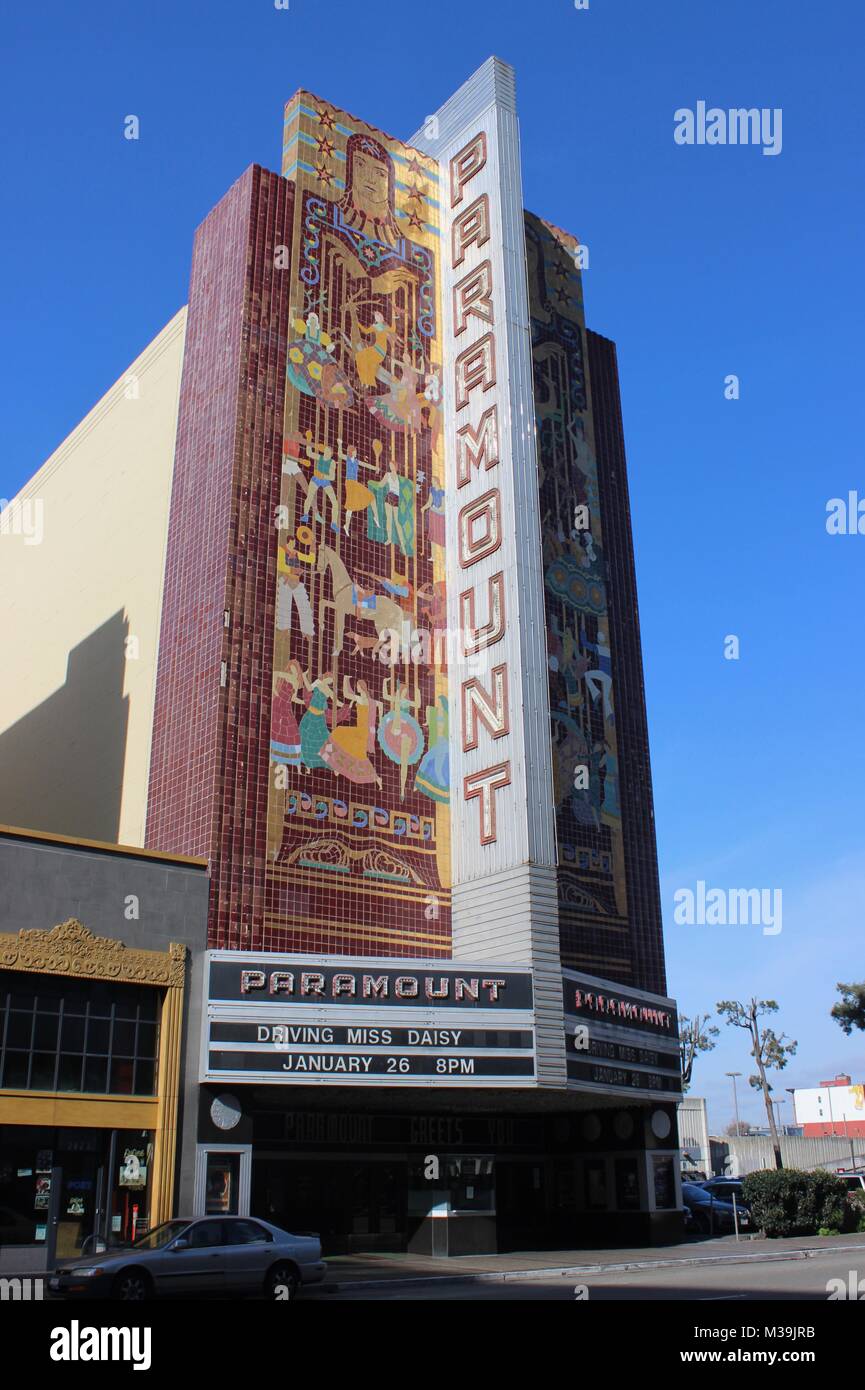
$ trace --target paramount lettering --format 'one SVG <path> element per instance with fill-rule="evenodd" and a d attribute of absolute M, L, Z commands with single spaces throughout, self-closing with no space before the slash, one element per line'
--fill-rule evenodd
<path fill-rule="evenodd" d="M 484 1005 L 502 1003 L 508 980 L 503 977 L 491 977 L 403 974 L 392 978 L 388 975 L 355 974 L 350 972 L 339 972 L 329 976 L 323 972 L 305 972 L 242 970 L 240 988 L 243 995 L 258 995 L 266 999 L 276 993 L 282 998 L 350 1000 L 356 998 L 405 1001 L 409 1002 L 421 999 L 475 1003 Z M 273 1029 L 273 1042 L 318 1041 L 294 1036 L 296 1030 L 281 1028 L 282 1037 Z"/>
<path fill-rule="evenodd" d="M 494 647 L 506 634 L 504 571 L 491 575 L 483 573 L 482 562 L 499 551 L 510 521 L 501 489 L 498 417 L 500 387 L 497 382 L 497 341 L 503 315 L 495 306 L 502 303 L 495 262 L 483 253 L 490 236 L 490 211 L 488 194 L 471 185 L 487 165 L 490 152 L 485 131 L 474 134 L 450 160 L 451 272 L 462 271 L 452 285 L 450 330 L 454 348 L 452 372 L 455 409 L 453 444 L 460 503 L 457 519 L 457 556 L 468 581 L 458 600 L 465 655 Z M 463 770 L 462 800 L 479 802 L 475 833 L 481 846 L 491 845 L 499 838 L 495 804 L 501 792 L 512 784 L 509 756 L 509 664 L 499 656 L 493 670 L 461 683 L 461 739 L 463 754 L 479 751 L 482 765 Z M 497 754 L 491 766 L 483 766 L 495 745 Z M 467 203 L 467 189 L 476 196 Z"/>

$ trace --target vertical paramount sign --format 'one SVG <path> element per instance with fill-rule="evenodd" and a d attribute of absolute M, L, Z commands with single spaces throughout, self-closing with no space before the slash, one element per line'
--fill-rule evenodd
<path fill-rule="evenodd" d="M 556 862 L 534 406 L 519 142 L 512 68 L 491 57 L 410 142 L 439 160 L 443 235 L 444 396 L 447 449 L 447 545 L 448 625 L 458 636 L 458 660 L 450 674 L 456 717 L 451 721 L 453 924 L 453 957 L 531 963 L 535 973 L 539 1082 L 561 1086 L 565 1075 L 556 890 Z"/>

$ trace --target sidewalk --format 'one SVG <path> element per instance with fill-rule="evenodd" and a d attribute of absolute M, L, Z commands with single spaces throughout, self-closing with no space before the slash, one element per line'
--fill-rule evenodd
<path fill-rule="evenodd" d="M 828 1248 L 839 1253 L 852 1252 L 865 1255 L 865 1235 L 855 1234 L 835 1237 L 807 1237 L 771 1240 L 760 1236 L 737 1240 L 732 1235 L 710 1239 L 695 1238 L 678 1245 L 623 1249 L 548 1251 L 440 1258 L 403 1254 L 378 1255 L 368 1254 L 333 1256 L 327 1259 L 328 1273 L 324 1285 L 306 1291 L 305 1297 L 343 1291 L 388 1287 L 395 1283 L 421 1285 L 470 1282 L 479 1283 L 575 1274 L 600 1275 L 639 1269 L 730 1263 L 770 1262 L 805 1258 L 816 1250 Z"/>

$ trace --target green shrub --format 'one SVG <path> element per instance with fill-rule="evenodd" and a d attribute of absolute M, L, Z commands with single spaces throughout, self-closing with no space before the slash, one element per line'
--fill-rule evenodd
<path fill-rule="evenodd" d="M 852 1191 L 847 1194 L 847 1206 L 843 1230 L 856 1233 L 865 1233 L 865 1191 Z"/>
<path fill-rule="evenodd" d="M 845 1222 L 848 1210 L 845 1185 L 838 1177 L 822 1170 L 808 1172 L 793 1169 L 765 1170 L 750 1174 L 743 1181 L 743 1198 L 750 1208 L 754 1222 L 769 1237 L 813 1235 L 819 1231 L 830 1233 L 840 1231 Z"/>

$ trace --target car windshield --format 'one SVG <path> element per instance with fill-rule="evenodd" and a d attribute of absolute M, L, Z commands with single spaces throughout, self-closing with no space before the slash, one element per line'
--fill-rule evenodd
<path fill-rule="evenodd" d="M 182 1220 L 174 1220 L 163 1223 L 138 1239 L 133 1243 L 133 1248 L 145 1250 L 155 1250 L 163 1248 L 189 1227 L 190 1222 Z"/>

